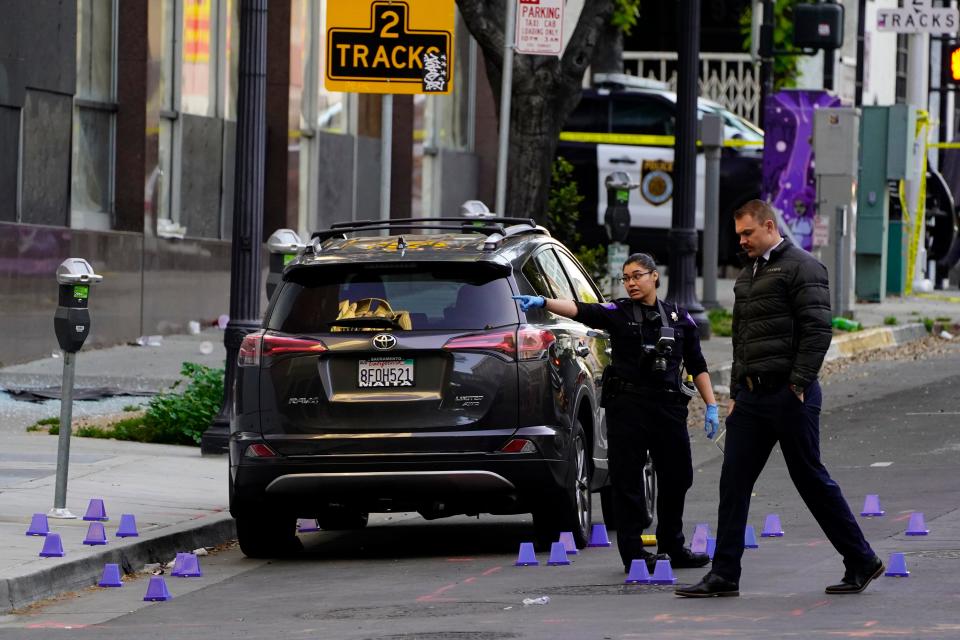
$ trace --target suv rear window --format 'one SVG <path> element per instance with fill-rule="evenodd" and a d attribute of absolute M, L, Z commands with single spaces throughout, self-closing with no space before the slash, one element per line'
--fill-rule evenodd
<path fill-rule="evenodd" d="M 397 330 L 481 330 L 517 323 L 519 319 L 509 282 L 498 274 L 448 264 L 419 266 L 408 263 L 400 266 L 380 265 L 348 268 L 326 267 L 306 268 L 292 272 L 284 284 L 267 324 L 267 328 L 287 333 L 304 334 L 346 331 Z"/>

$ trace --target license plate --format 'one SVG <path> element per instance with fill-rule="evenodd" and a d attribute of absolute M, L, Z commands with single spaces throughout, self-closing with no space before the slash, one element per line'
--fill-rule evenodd
<path fill-rule="evenodd" d="M 359 388 L 384 387 L 414 387 L 414 359 L 382 357 L 359 361 L 358 372 L 358 384 Z"/>

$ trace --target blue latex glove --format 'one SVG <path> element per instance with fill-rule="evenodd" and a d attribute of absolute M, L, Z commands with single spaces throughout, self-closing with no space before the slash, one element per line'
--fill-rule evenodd
<path fill-rule="evenodd" d="M 522 295 L 517 296 L 512 296 L 512 298 L 519 301 L 520 307 L 523 312 L 526 312 L 533 308 L 541 308 L 545 306 L 545 298 L 540 296 Z"/>
<path fill-rule="evenodd" d="M 716 434 L 719 429 L 719 425 L 718 406 L 715 404 L 710 404 L 706 406 L 704 428 L 708 439 L 712 439 Z"/>

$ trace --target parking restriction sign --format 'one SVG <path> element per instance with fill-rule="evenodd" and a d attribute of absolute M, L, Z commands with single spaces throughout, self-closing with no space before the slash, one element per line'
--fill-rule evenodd
<path fill-rule="evenodd" d="M 327 36 L 325 78 L 325 88 L 331 91 L 388 94 L 450 93 L 453 73 L 454 0 L 327 0 Z"/>
<path fill-rule="evenodd" d="M 563 32 L 563 8 L 564 0 L 519 0 L 516 19 L 516 51 L 521 54 L 538 55 L 552 55 L 559 56 L 562 50 Z"/>

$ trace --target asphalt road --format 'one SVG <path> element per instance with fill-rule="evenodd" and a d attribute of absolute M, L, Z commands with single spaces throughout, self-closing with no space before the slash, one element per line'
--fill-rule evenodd
<path fill-rule="evenodd" d="M 122 589 L 91 589 L 0 620 L 0 638 L 78 638 L 94 640 L 256 638 L 340 638 L 352 640 L 497 640 L 503 638 L 872 638 L 960 638 L 960 399 L 960 348 L 931 360 L 866 363 L 848 370 L 827 383 L 821 440 L 824 461 L 858 514 L 866 494 L 879 494 L 888 515 L 877 519 L 858 518 L 878 554 L 886 561 L 892 551 L 906 552 L 910 578 L 881 578 L 860 596 L 825 596 L 822 588 L 842 577 L 841 560 L 816 526 L 790 483 L 781 455 L 776 450 L 756 487 L 750 518 L 759 531 L 767 512 L 780 514 L 786 537 L 761 540 L 759 550 L 746 550 L 740 599 L 680 600 L 667 587 L 625 586 L 615 549 L 584 549 L 568 567 L 513 567 L 518 543 L 532 537 L 530 518 L 459 518 L 427 522 L 415 516 L 382 516 L 366 530 L 350 533 L 321 533 L 305 536 L 306 552 L 296 559 L 274 562 L 251 561 L 233 548 L 202 558 L 203 578 L 166 578 L 174 599 L 153 605 L 142 602 L 147 577 L 127 582 Z M 715 530 L 720 451 L 697 436 L 695 484 L 688 498 L 687 523 L 709 522 Z M 930 536 L 904 536 L 910 511 L 924 512 Z M 680 583 L 697 581 L 704 570 L 677 571 Z M 522 599 L 549 596 L 549 604 L 523 606 Z"/>

